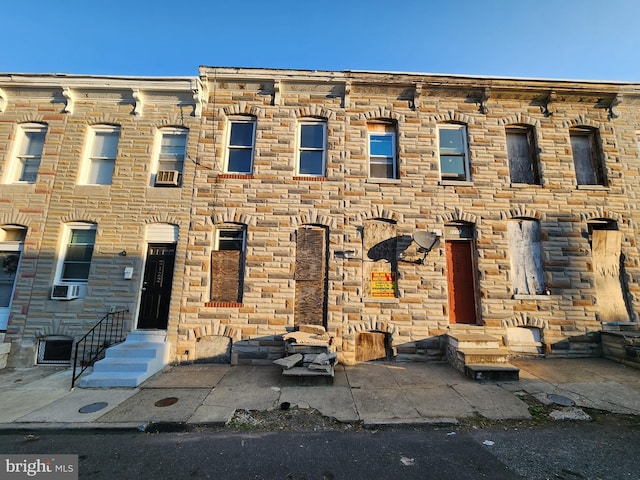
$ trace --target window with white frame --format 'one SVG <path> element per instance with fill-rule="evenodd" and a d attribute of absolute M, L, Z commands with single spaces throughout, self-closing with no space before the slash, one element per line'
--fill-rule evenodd
<path fill-rule="evenodd" d="M 158 143 L 158 161 L 155 182 L 155 186 L 180 186 L 186 154 L 187 138 L 188 133 L 187 129 L 181 128 L 164 128 L 159 130 Z"/>
<path fill-rule="evenodd" d="M 229 123 L 228 142 L 226 167 L 226 171 L 230 173 L 248 174 L 252 174 L 254 152 L 255 132 L 256 123 L 255 118 L 250 117 L 232 119 Z"/>
<path fill-rule="evenodd" d="M 47 125 L 37 124 L 24 124 L 19 127 L 17 138 L 17 148 L 14 160 L 10 166 L 9 172 L 6 178 L 6 183 L 35 183 L 41 160 L 47 129 Z"/>
<path fill-rule="evenodd" d="M 368 132 L 369 160 L 369 178 L 386 179 L 398 179 L 397 158 L 397 137 L 395 124 L 388 122 L 372 122 L 367 125 Z"/>
<path fill-rule="evenodd" d="M 302 121 L 299 125 L 299 143 L 297 173 L 300 175 L 317 176 L 325 176 L 326 154 L 326 122 L 309 120 L 310 121 Z"/>
<path fill-rule="evenodd" d="M 440 172 L 442 180 L 465 181 L 470 180 L 467 138 L 466 126 L 458 124 L 444 124 L 438 126 L 439 155 L 440 161 Z"/>
<path fill-rule="evenodd" d="M 85 283 L 88 281 L 91 262 L 95 244 L 96 230 L 96 224 L 80 223 L 68 224 L 65 233 L 65 245 L 59 273 L 59 279 L 62 282 L 77 283 Z"/>
<path fill-rule="evenodd" d="M 87 155 L 84 174 L 81 183 L 89 185 L 111 185 L 114 170 L 120 131 L 119 127 L 105 125 L 92 127 L 89 134 Z"/>
<path fill-rule="evenodd" d="M 0 229 L 0 330 L 6 330 L 17 280 L 20 263 L 26 232 L 26 228 L 16 225 L 3 225 Z"/>

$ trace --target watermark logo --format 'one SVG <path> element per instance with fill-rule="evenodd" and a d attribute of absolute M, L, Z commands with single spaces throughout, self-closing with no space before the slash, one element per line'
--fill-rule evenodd
<path fill-rule="evenodd" d="M 53 480 L 78 480 L 78 455 L 52 455 L 44 454 L 42 455 L 0 455 L 0 480 L 40 479 Z"/>

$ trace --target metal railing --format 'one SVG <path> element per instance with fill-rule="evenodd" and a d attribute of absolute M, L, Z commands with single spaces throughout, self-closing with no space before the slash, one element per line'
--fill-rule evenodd
<path fill-rule="evenodd" d="M 97 360 L 101 358 L 105 350 L 110 346 L 125 341 L 124 326 L 125 315 L 129 310 L 122 310 L 106 314 L 93 328 L 76 343 L 73 364 L 73 371 L 71 388 L 74 388 L 75 382 L 87 368 L 93 365 Z"/>

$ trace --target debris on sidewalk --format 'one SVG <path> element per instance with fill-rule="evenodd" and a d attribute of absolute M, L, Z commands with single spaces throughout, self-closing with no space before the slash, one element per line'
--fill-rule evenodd
<path fill-rule="evenodd" d="M 555 420 L 560 421 L 591 421 L 593 418 L 580 408 L 576 407 L 567 407 L 559 410 L 555 410 L 550 412 L 549 416 Z"/>
<path fill-rule="evenodd" d="M 333 339 L 322 326 L 314 325 L 300 325 L 298 331 L 292 332 L 283 336 L 285 343 L 285 351 L 290 355 L 273 361 L 275 365 L 283 366 L 283 376 L 302 380 L 310 385 L 319 384 L 321 379 L 325 383 L 333 383 L 334 369 L 337 359 L 337 355 L 332 344 Z"/>

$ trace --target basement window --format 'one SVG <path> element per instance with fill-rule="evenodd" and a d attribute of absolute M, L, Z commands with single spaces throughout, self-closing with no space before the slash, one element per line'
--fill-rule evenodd
<path fill-rule="evenodd" d="M 69 364 L 71 360 L 72 349 L 73 345 L 73 341 L 70 337 L 49 336 L 40 339 L 38 344 L 37 363 L 40 364 Z"/>

